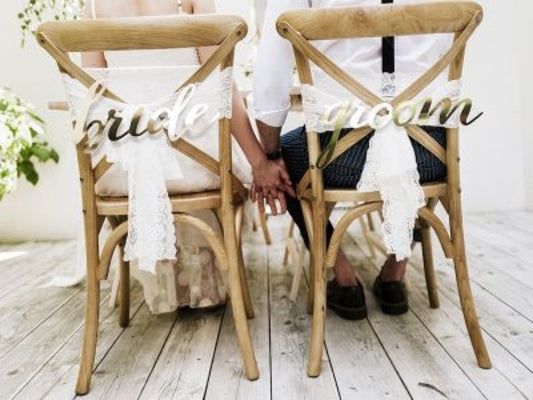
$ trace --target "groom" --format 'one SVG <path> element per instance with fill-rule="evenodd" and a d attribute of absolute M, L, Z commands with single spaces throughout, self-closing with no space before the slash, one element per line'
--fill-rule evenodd
<path fill-rule="evenodd" d="M 289 93 L 293 83 L 294 58 L 291 44 L 277 34 L 276 19 L 286 11 L 311 7 L 324 8 L 339 5 L 374 5 L 378 0 L 354 0 L 349 4 L 344 0 L 271 0 L 267 7 L 254 77 L 254 92 L 255 114 L 263 148 L 269 159 L 274 161 L 289 174 L 290 180 L 281 174 L 275 184 L 267 186 L 256 180 L 252 188 L 252 199 L 258 202 L 259 209 L 264 210 L 265 202 L 269 204 L 274 215 L 288 211 L 299 228 L 305 244 L 309 248 L 309 241 L 300 204 L 295 195 L 294 188 L 308 169 L 308 152 L 306 132 L 304 126 L 281 136 L 281 128 L 286 120 L 289 108 Z M 427 49 L 436 45 L 425 38 L 402 42 L 395 52 L 395 38 L 329 41 L 320 49 L 339 66 L 365 75 L 372 74 L 381 81 L 382 76 L 394 74 L 396 67 L 395 58 L 399 51 L 402 61 L 402 72 L 415 73 L 424 72 L 427 66 L 417 58 L 425 57 L 427 63 L 428 55 L 416 50 L 423 46 Z M 335 278 L 327 284 L 327 305 L 343 318 L 355 320 L 366 318 L 367 314 L 364 293 L 354 269 L 341 249 L 338 254 L 334 268 Z M 374 292 L 384 312 L 390 314 L 402 314 L 408 311 L 408 300 L 404 282 L 407 260 L 397 261 L 395 256 L 390 254 L 374 283 Z M 356 188 L 364 167 L 370 139 L 370 134 L 323 170 L 324 185 L 329 188 Z M 428 151 L 412 140 L 421 183 L 445 179 L 446 167 Z M 423 127 L 435 140 L 445 147 L 445 132 L 443 128 Z M 320 134 L 321 147 L 325 147 L 331 138 L 332 132 Z M 327 227 L 328 244 L 334 227 L 329 223 Z M 351 130 L 342 130 L 341 137 L 346 134 Z M 393 0 L 383 0 L 384 4 Z M 276 199 L 280 207 L 276 208 Z"/>

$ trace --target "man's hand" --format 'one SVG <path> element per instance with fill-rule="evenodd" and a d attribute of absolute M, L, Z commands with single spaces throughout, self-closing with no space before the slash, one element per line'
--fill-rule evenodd
<path fill-rule="evenodd" d="M 277 215 L 278 211 L 276 200 L 279 200 L 279 213 L 284 214 L 287 208 L 285 196 L 285 192 L 294 197 L 296 195 L 294 190 L 284 163 L 282 159 L 271 161 L 266 158 L 253 167 L 254 181 L 251 190 L 251 197 L 253 201 L 258 203 L 259 211 L 265 212 L 265 200 L 269 205 L 274 216 Z"/>

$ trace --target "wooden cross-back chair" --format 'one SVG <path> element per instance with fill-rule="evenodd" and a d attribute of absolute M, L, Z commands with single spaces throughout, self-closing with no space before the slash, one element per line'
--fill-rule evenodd
<path fill-rule="evenodd" d="M 247 33 L 247 24 L 240 17 L 220 15 L 206 16 L 175 16 L 84 20 L 64 22 L 48 22 L 41 25 L 36 32 L 37 41 L 56 60 L 60 70 L 90 88 L 96 81 L 71 60 L 68 53 L 93 51 L 153 49 L 219 46 L 212 55 L 181 87 L 204 81 L 219 65 L 222 69 L 233 66 L 234 47 Z M 242 183 L 232 174 L 231 136 L 229 119 L 221 117 L 219 121 L 219 162 L 182 138 L 171 143 L 177 150 L 220 177 L 220 189 L 203 193 L 171 195 L 170 200 L 175 221 L 195 227 L 202 233 L 213 249 L 222 270 L 228 273 L 229 290 L 239 345 L 248 379 L 257 379 L 259 375 L 246 317 L 253 318 L 253 312 L 244 274 L 240 237 L 243 215 L 243 205 L 247 195 Z M 87 133 L 76 148 L 81 182 L 87 258 L 87 295 L 85 333 L 76 391 L 79 395 L 89 392 L 94 363 L 97 338 L 100 295 L 100 281 L 107 279 L 111 257 L 116 247 L 120 248 L 120 325 L 126 327 L 129 321 L 129 271 L 127 263 L 123 261 L 123 251 L 124 239 L 128 232 L 128 198 L 110 198 L 100 197 L 95 194 L 95 184 L 111 166 L 105 159 L 92 169 L 91 156 L 86 150 Z M 221 238 L 207 223 L 187 213 L 202 209 L 216 211 L 223 233 Z M 100 253 L 98 242 L 98 235 L 105 219 L 109 220 L 113 229 Z M 121 101 L 118 95 L 106 89 L 104 96 Z"/>
<path fill-rule="evenodd" d="M 432 3 L 405 5 L 391 5 L 302 10 L 288 12 L 279 17 L 277 24 L 278 32 L 293 44 L 301 84 L 313 84 L 310 61 L 333 79 L 371 107 L 381 104 L 383 100 L 344 71 L 317 49 L 311 42 L 315 40 L 347 39 L 425 34 L 455 33 L 453 46 L 425 73 L 389 103 L 394 107 L 416 96 L 449 66 L 449 80 L 461 79 L 466 42 L 482 21 L 482 7 L 473 2 L 437 2 Z M 318 133 L 308 131 L 309 169 L 298 186 L 298 194 L 303 206 L 307 227 L 311 237 L 312 258 L 310 300 L 313 316 L 308 368 L 308 376 L 319 376 L 325 335 L 326 291 L 326 270 L 334 265 L 342 237 L 351 223 L 366 214 L 380 210 L 382 205 L 379 193 L 362 193 L 353 189 L 339 190 L 328 190 L 324 185 L 322 172 L 316 166 L 321 152 Z M 448 166 L 447 181 L 422 185 L 428 205 L 420 209 L 419 214 L 427 244 L 429 240 L 429 227 L 435 230 L 447 258 L 453 259 L 462 309 L 471 341 L 479 366 L 483 368 L 490 368 L 491 364 L 481 332 L 473 301 L 467 270 L 460 195 L 459 146 L 458 129 L 447 129 L 447 148 L 445 149 L 417 125 L 407 125 L 408 135 L 421 144 Z M 326 247 L 325 228 L 331 210 L 336 202 L 349 202 L 359 204 L 339 220 L 328 248 Z M 338 142 L 330 163 L 373 131 L 370 127 L 362 127 L 351 131 Z M 449 216 L 450 234 L 433 210 L 440 200 Z M 435 303 L 437 293 L 432 263 L 428 263 L 431 270 L 427 273 L 429 292 Z"/>

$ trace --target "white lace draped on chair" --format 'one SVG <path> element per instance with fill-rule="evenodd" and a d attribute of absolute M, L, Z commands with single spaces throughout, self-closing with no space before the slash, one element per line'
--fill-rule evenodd
<path fill-rule="evenodd" d="M 180 153 L 172 147 L 166 135 L 162 132 L 155 135 L 147 134 L 137 137 L 129 135 L 113 143 L 108 137 L 106 128 L 100 145 L 91 154 L 94 167 L 104 156 L 113 165 L 96 185 L 96 194 L 102 196 L 129 196 L 129 229 L 125 250 L 125 261 L 137 261 L 140 270 L 156 273 L 156 261 L 176 259 L 176 236 L 169 195 L 217 189 L 219 185 L 219 177 Z M 180 108 L 179 115 L 170 114 L 178 119 L 170 121 L 169 130 L 173 140 L 184 138 L 218 160 L 218 119 L 222 117 L 231 118 L 231 93 L 233 80 L 231 67 L 213 74 L 204 82 L 192 86 L 188 93 L 186 88 L 175 93 L 170 92 L 180 84 L 179 78 L 190 76 L 190 67 L 166 67 L 91 69 L 90 74 L 129 103 L 124 103 L 101 97 L 90 107 L 86 120 L 80 122 L 85 125 L 95 120 L 107 122 L 109 110 L 116 110 L 122 119 L 119 135 L 127 131 L 136 112 L 142 108 L 143 112 L 136 132 L 142 132 L 148 127 L 149 117 L 155 112 L 163 109 L 172 110 L 177 101 L 189 98 Z M 79 82 L 63 74 L 64 81 L 73 118 L 78 118 L 78 114 L 88 95 L 88 90 Z M 244 182 L 250 182 L 250 172 L 240 149 L 234 146 L 234 172 Z M 164 92 L 163 84 L 172 95 L 154 100 L 152 94 Z M 199 106 L 204 110 L 203 114 L 190 117 Z"/>
<path fill-rule="evenodd" d="M 421 186 L 415 156 L 406 130 L 392 121 L 384 126 L 377 125 L 376 131 L 371 139 L 362 175 L 357 187 L 360 192 L 379 191 L 383 202 L 383 233 L 388 254 L 395 254 L 398 260 L 402 260 L 410 256 L 414 225 L 418 209 L 426 204 Z M 356 128 L 360 121 L 366 121 L 371 114 L 371 108 L 363 101 L 350 94 L 344 89 L 321 82 L 319 87 L 312 85 L 302 85 L 302 91 L 306 128 L 310 131 L 321 133 L 335 130 L 336 125 L 335 112 L 331 112 L 335 107 L 338 111 L 341 104 L 350 104 L 353 110 L 361 110 L 361 113 L 353 113 L 359 118 L 346 118 L 342 128 Z M 417 116 L 425 98 L 430 97 L 434 106 L 446 97 L 455 102 L 459 100 L 461 92 L 461 82 L 439 79 L 411 100 L 417 104 Z M 420 121 L 416 119 L 409 123 L 430 126 L 442 126 L 448 128 L 458 127 L 459 118 L 456 112 L 444 125 L 439 121 L 440 111 L 426 120 Z M 400 82 L 400 86 L 408 86 L 404 83 Z M 384 98 L 384 103 L 391 99 Z M 399 78 L 408 79 L 404 76 Z M 331 113 L 330 117 L 325 117 Z"/>

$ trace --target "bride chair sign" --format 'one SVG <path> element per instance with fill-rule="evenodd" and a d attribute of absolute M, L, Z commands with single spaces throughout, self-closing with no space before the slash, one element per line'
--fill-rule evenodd
<path fill-rule="evenodd" d="M 450 1 L 421 4 L 373 6 L 291 11 L 280 16 L 277 22 L 278 32 L 293 44 L 302 90 L 303 104 L 308 133 L 309 169 L 298 185 L 298 195 L 302 202 L 307 227 L 311 241 L 313 322 L 308 369 L 308 376 L 319 376 L 325 331 L 326 293 L 326 269 L 333 267 L 342 237 L 351 223 L 366 214 L 383 210 L 385 243 L 388 251 L 401 259 L 410 255 L 411 233 L 416 215 L 420 219 L 427 237 L 429 226 L 435 230 L 447 258 L 453 259 L 461 305 L 471 342 L 480 368 L 490 368 L 491 362 L 483 339 L 472 296 L 467 269 L 461 207 L 459 163 L 459 118 L 448 118 L 457 108 L 450 109 L 446 104 L 458 104 L 465 48 L 469 38 L 482 21 L 482 8 L 475 2 Z M 383 83 L 381 95 L 377 94 L 325 56 L 311 41 L 432 34 L 455 33 L 453 45 L 432 67 L 400 93 L 393 92 L 400 76 L 380 82 L 364 82 L 378 86 Z M 324 187 L 322 169 L 374 131 L 359 187 L 331 190 Z M 432 182 L 421 186 L 415 177 L 416 165 L 409 137 L 422 145 L 447 167 L 446 182 Z M 338 201 L 358 204 L 339 220 L 327 249 L 325 231 L 329 211 Z M 314 86 L 310 60 L 340 87 L 343 98 Z M 337 133 L 343 128 L 353 129 L 333 146 L 329 146 L 320 153 L 319 132 L 332 131 Z M 421 129 L 419 121 L 429 125 L 447 128 L 447 149 Z M 424 118 L 412 116 L 398 123 L 404 113 L 399 110 L 415 112 L 428 96 L 434 100 Z M 433 210 L 439 201 L 448 214 L 450 234 Z M 466 125 L 469 105 L 466 101 L 460 121 Z M 441 105 L 446 110 L 439 119 L 435 111 Z M 338 118 L 323 118 L 336 109 Z M 426 276 L 434 280 L 435 274 L 430 270 Z M 435 288 L 435 282 L 428 282 L 428 287 Z M 362 116 L 371 116 L 360 124 Z M 448 77 L 441 75 L 448 68 Z"/>
<path fill-rule="evenodd" d="M 85 332 L 76 392 L 83 395 L 89 391 L 94 364 L 97 339 L 101 281 L 107 279 L 112 255 L 118 246 L 120 254 L 120 325 L 126 327 L 129 321 L 129 262 L 135 260 L 143 271 L 153 271 L 156 261 L 176 258 L 176 236 L 173 222 L 189 225 L 199 230 L 213 249 L 221 269 L 227 273 L 230 296 L 238 341 L 248 380 L 257 379 L 259 375 L 247 321 L 253 313 L 245 277 L 240 239 L 244 204 L 247 194 L 242 182 L 248 173 L 232 161 L 231 115 L 232 75 L 234 47 L 247 33 L 247 25 L 241 18 L 233 16 L 180 16 L 106 19 L 43 23 L 38 29 L 37 38 L 40 44 L 56 61 L 62 74 L 74 119 L 74 142 L 76 146 L 82 194 L 87 264 L 87 295 Z M 154 71 L 125 69 L 85 70 L 74 64 L 67 53 L 73 52 L 164 49 L 204 46 L 219 46 L 212 56 L 181 83 L 178 89 L 165 98 L 132 103 L 122 98 L 122 92 L 136 85 L 136 92 L 141 94 L 150 92 L 148 81 L 139 77 L 147 73 L 174 78 L 177 86 L 179 72 L 172 69 L 158 69 Z M 214 210 L 219 220 L 222 234 L 217 234 L 212 227 L 191 213 L 198 210 Z M 100 252 L 98 241 L 99 233 L 106 218 L 113 228 Z"/>

